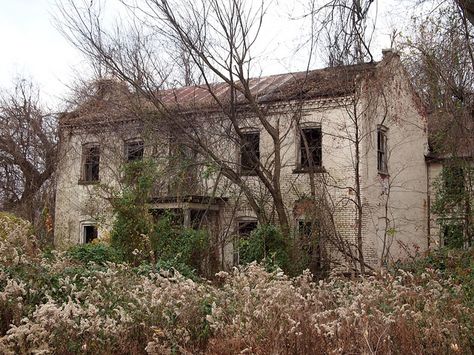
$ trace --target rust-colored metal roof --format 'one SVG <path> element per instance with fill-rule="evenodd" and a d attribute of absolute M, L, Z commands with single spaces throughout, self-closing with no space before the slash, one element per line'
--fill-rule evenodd
<path fill-rule="evenodd" d="M 375 62 L 355 65 L 334 67 L 303 72 L 289 73 L 249 79 L 249 86 L 251 94 L 259 104 L 298 100 L 305 100 L 330 97 L 339 97 L 353 93 L 356 85 L 356 79 L 360 76 L 372 73 L 376 66 Z M 109 80 L 102 80 L 97 83 L 97 94 L 92 96 L 71 112 L 64 114 L 60 121 L 64 125 L 86 125 L 90 123 L 99 123 L 124 120 L 136 117 L 137 107 L 144 104 L 152 107 L 144 100 L 137 99 L 137 95 L 129 92 L 125 85 Z M 219 110 L 221 105 L 228 105 L 230 101 L 230 85 L 226 83 L 216 83 L 208 85 L 192 86 L 158 91 L 155 96 L 165 107 L 177 111 Z M 238 106 L 247 104 L 247 100 L 236 84 L 235 97 L 235 102 Z"/>
<path fill-rule="evenodd" d="M 358 65 L 334 67 L 303 72 L 289 73 L 249 79 L 249 86 L 251 94 L 258 103 L 266 103 L 304 99 L 313 99 L 327 97 L 336 97 L 351 94 L 354 90 L 356 79 L 359 75 L 371 72 L 375 67 L 376 63 L 367 63 Z M 164 90 L 159 93 L 159 97 L 163 104 L 184 109 L 218 108 L 218 103 L 227 104 L 230 100 L 230 85 L 226 83 L 217 83 L 209 86 L 203 85 Z M 235 100 L 237 104 L 245 105 L 247 101 L 243 93 L 237 89 L 235 93 Z"/>

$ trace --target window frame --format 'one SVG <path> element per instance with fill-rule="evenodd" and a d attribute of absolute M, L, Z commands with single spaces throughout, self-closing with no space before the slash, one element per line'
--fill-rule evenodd
<path fill-rule="evenodd" d="M 124 160 L 128 163 L 134 162 L 135 161 L 139 161 L 143 160 L 144 156 L 145 145 L 143 140 L 139 138 L 134 138 L 136 139 L 132 139 L 124 141 Z M 130 159 L 130 146 L 136 144 L 137 144 L 141 146 L 141 154 L 138 158 L 132 159 Z"/>
<path fill-rule="evenodd" d="M 81 160 L 81 169 L 79 183 L 82 184 L 95 184 L 100 183 L 100 157 L 101 153 L 100 144 L 95 142 L 90 142 L 82 145 Z M 97 149 L 97 161 L 95 162 L 97 171 L 96 174 L 89 170 L 94 169 L 87 166 L 93 164 L 87 161 L 93 158 L 91 151 L 93 149 Z M 90 171 L 91 176 L 88 175 Z M 94 178 L 95 175 L 97 176 Z"/>
<path fill-rule="evenodd" d="M 80 224 L 80 244 L 88 244 L 92 243 L 92 241 L 99 238 L 99 233 L 97 224 L 95 221 L 87 220 L 85 221 L 81 221 Z M 91 227 L 95 228 L 95 234 L 96 236 L 89 242 L 88 243 L 86 239 L 86 235 L 85 231 L 86 227 Z"/>
<path fill-rule="evenodd" d="M 438 221 L 440 229 L 440 235 L 439 233 L 440 241 L 440 246 L 444 248 L 451 249 L 465 249 L 470 247 L 471 243 L 466 234 L 464 222 L 463 218 L 446 218 Z M 457 241 L 446 237 L 449 230 L 451 238 L 457 234 L 456 232 L 460 233 L 461 239 L 457 240 L 461 243 L 458 245 L 454 245 Z"/>
<path fill-rule="evenodd" d="M 385 176 L 389 176 L 388 169 L 388 127 L 381 125 L 377 125 L 376 137 L 377 151 L 377 171 L 379 175 Z M 381 136 L 383 139 L 381 145 L 380 138 Z"/>
<path fill-rule="evenodd" d="M 238 217 L 235 221 L 235 231 L 233 239 L 233 265 L 236 266 L 240 265 L 240 240 L 244 237 L 248 238 L 251 232 L 247 235 L 240 233 L 240 225 L 245 223 L 247 224 L 254 223 L 256 227 L 252 229 L 252 231 L 258 228 L 258 220 L 256 217 L 246 216 L 244 217 Z"/>
<path fill-rule="evenodd" d="M 241 176 L 257 176 L 256 170 L 258 167 L 260 160 L 260 139 L 261 137 L 260 130 L 253 128 L 242 129 L 242 135 L 244 136 L 240 139 L 240 143 L 238 151 L 239 172 Z M 254 167 L 244 167 L 243 162 L 243 157 L 247 154 L 249 154 L 248 158 L 251 162 L 252 158 L 251 155 L 254 151 L 253 149 L 249 152 L 245 150 L 246 145 L 247 143 L 244 138 L 247 134 L 247 136 L 252 136 L 256 135 L 258 138 L 257 144 L 257 148 L 255 152 L 255 156 L 256 160 Z"/>
<path fill-rule="evenodd" d="M 296 141 L 295 139 L 296 147 L 296 169 L 292 172 L 296 173 L 319 172 L 325 172 L 323 164 L 323 136 L 322 123 L 311 122 L 309 123 L 303 123 L 297 126 L 296 133 Z M 319 145 L 315 145 L 315 147 L 318 151 L 319 155 L 319 160 L 318 164 L 310 165 L 308 160 L 307 164 L 303 165 L 303 149 L 312 151 L 312 147 L 309 143 L 307 148 L 302 144 L 304 143 L 303 136 L 305 130 L 319 130 Z"/>

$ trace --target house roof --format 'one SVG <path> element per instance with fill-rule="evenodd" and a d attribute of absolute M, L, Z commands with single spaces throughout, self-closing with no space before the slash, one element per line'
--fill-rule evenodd
<path fill-rule="evenodd" d="M 271 103 L 295 100 L 306 100 L 324 98 L 338 97 L 353 94 L 358 76 L 374 72 L 377 63 L 365 63 L 354 65 L 333 67 L 302 72 L 280 74 L 249 79 L 249 85 L 251 93 L 258 103 Z M 60 119 L 61 125 L 86 125 L 90 123 L 101 123 L 111 121 L 119 121 L 136 118 L 138 104 L 143 104 L 144 100 L 131 93 L 124 85 L 112 80 L 101 80 L 96 83 L 96 93 L 82 103 L 74 110 L 63 115 Z M 227 105 L 230 101 L 230 85 L 222 82 L 208 85 L 191 86 L 156 91 L 155 97 L 168 109 L 181 111 L 218 110 L 219 104 Z M 247 101 L 242 92 L 236 89 L 235 102 L 239 105 L 245 105 Z"/>
<path fill-rule="evenodd" d="M 365 63 L 356 65 L 333 67 L 302 72 L 280 74 L 250 79 L 249 84 L 251 93 L 258 103 L 268 103 L 301 99 L 312 99 L 328 97 L 339 97 L 353 93 L 357 77 L 364 73 L 371 72 L 375 67 L 376 63 Z M 159 97 L 165 105 L 174 105 L 186 109 L 215 107 L 217 103 L 216 98 L 221 102 L 227 102 L 230 98 L 230 86 L 226 83 L 216 83 L 209 86 L 203 85 L 164 90 L 160 92 Z M 246 104 L 247 100 L 242 92 L 236 90 L 236 104 Z"/>

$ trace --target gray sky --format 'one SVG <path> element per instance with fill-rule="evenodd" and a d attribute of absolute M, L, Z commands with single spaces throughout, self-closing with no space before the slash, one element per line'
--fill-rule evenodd
<path fill-rule="evenodd" d="M 72 69 L 80 64 L 81 58 L 77 53 L 53 26 L 51 13 L 54 9 L 54 0 L 0 0 L 0 30 L 2 42 L 2 49 L 0 57 L 0 88 L 10 87 L 13 79 L 18 76 L 30 78 L 40 85 L 42 94 L 48 102 L 53 103 L 57 102 L 60 95 L 65 92 L 65 86 L 72 78 Z"/>
<path fill-rule="evenodd" d="M 2 49 L 0 57 L 0 89 L 8 88 L 14 78 L 18 76 L 30 78 L 40 86 L 43 98 L 50 104 L 56 105 L 67 92 L 67 84 L 71 83 L 78 71 L 83 73 L 86 66 L 82 55 L 67 42 L 53 25 L 53 14 L 55 10 L 55 0 L 0 0 L 0 30 L 2 41 Z M 306 30 L 304 23 L 289 20 L 290 15 L 295 15 L 302 9 L 291 0 L 283 1 L 276 1 L 276 12 L 269 15 L 263 37 L 266 44 L 261 47 L 259 59 L 260 63 L 259 74 L 267 75 L 289 71 L 303 70 L 306 64 L 304 53 L 294 54 L 296 39 Z M 389 35 L 391 26 L 399 26 L 411 11 L 400 1 L 378 0 L 377 5 L 379 14 L 377 22 L 379 36 L 376 40 L 374 54 L 379 55 L 381 49 L 389 45 Z M 112 3 L 117 0 L 108 0 Z"/>

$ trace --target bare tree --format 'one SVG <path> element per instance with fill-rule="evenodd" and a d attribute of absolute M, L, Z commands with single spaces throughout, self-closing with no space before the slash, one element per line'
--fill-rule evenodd
<path fill-rule="evenodd" d="M 11 92 L 6 90 L 1 93 L 0 101 L 0 196 L 2 208 L 16 213 L 34 223 L 38 221 L 39 216 L 43 208 L 47 207 L 51 208 L 54 198 L 51 187 L 51 180 L 55 171 L 57 146 L 56 125 L 55 115 L 49 113 L 41 106 L 38 89 L 31 82 L 24 79 L 17 79 Z"/>
<path fill-rule="evenodd" d="M 372 38 L 375 27 L 375 20 L 369 16 L 374 0 L 334 0 L 326 1 L 310 0 L 310 15 L 313 19 L 312 36 L 318 38 L 320 43 L 324 43 L 325 59 L 327 65 L 334 66 L 368 62 L 374 61 L 371 51 L 371 46 Z"/>

